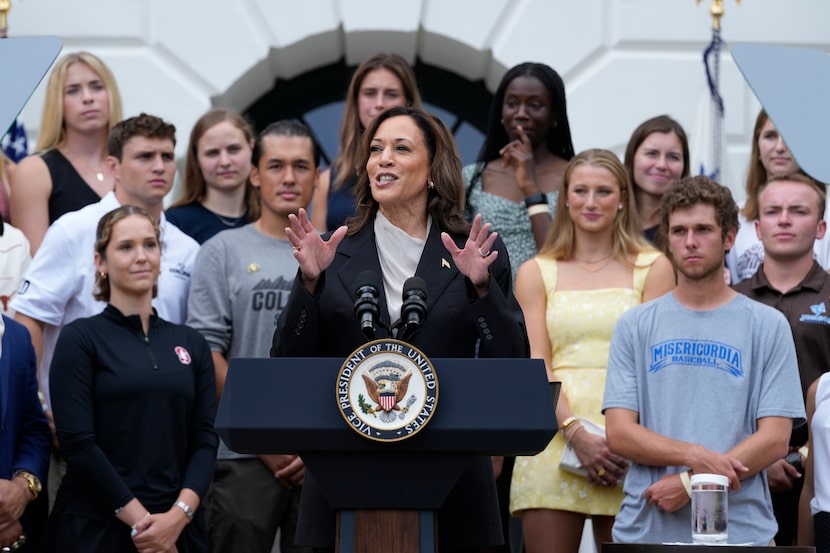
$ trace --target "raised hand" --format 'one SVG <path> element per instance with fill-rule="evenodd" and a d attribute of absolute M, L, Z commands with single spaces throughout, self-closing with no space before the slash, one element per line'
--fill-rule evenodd
<path fill-rule="evenodd" d="M 463 249 L 459 249 L 449 235 L 445 232 L 440 235 L 445 247 L 451 255 L 455 264 L 461 273 L 471 281 L 480 297 L 485 296 L 489 288 L 489 266 L 498 258 L 498 252 L 492 249 L 498 234 L 490 231 L 490 223 L 482 224 L 482 218 L 479 213 L 474 218 L 469 235 Z"/>
<path fill-rule="evenodd" d="M 338 245 L 346 235 L 347 227 L 342 225 L 332 233 L 328 241 L 324 241 L 321 236 L 312 225 L 305 209 L 301 208 L 297 215 L 289 214 L 290 227 L 286 227 L 286 237 L 294 249 L 294 256 L 297 260 L 301 271 L 301 280 L 308 290 L 312 292 L 321 273 L 326 270 L 333 260 Z"/>
<path fill-rule="evenodd" d="M 510 142 L 503 147 L 499 152 L 502 157 L 504 167 L 512 166 L 514 170 L 516 182 L 526 197 L 539 192 L 535 180 L 535 163 L 532 143 L 520 125 L 516 127 L 519 138 Z"/>

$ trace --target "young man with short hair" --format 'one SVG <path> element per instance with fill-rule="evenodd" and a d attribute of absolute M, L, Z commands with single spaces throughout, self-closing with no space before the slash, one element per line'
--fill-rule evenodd
<path fill-rule="evenodd" d="M 268 357 L 275 326 L 290 293 L 298 266 L 285 230 L 290 225 L 288 215 L 308 205 L 319 176 L 319 152 L 307 126 L 293 121 L 281 121 L 270 125 L 257 137 L 252 156 L 251 182 L 260 192 L 261 214 L 258 220 L 241 228 L 223 231 L 206 242 L 198 256 L 189 303 L 188 324 L 203 334 L 211 347 L 216 371 L 217 393 L 221 397 L 230 360 L 235 357 Z M 236 454 L 220 443 L 214 480 L 205 500 L 212 551 L 230 551 L 269 552 L 278 526 L 281 530 L 280 548 L 283 553 L 309 551 L 293 544 L 304 470 L 303 462 L 297 455 L 267 455 L 257 456 Z"/>
<path fill-rule="evenodd" d="M 811 383 L 830 369 L 830 315 L 826 312 L 830 301 L 830 277 L 814 259 L 814 242 L 826 234 L 826 223 L 823 218 L 826 201 L 826 186 L 801 173 L 776 177 L 759 188 L 757 195 L 759 214 L 754 226 L 765 251 L 763 263 L 752 277 L 734 285 L 735 290 L 755 300 L 775 308 L 783 313 L 790 324 L 795 344 L 802 391 L 805 396 Z M 796 545 L 798 503 L 804 477 L 796 466 L 782 459 L 767 467 L 767 476 L 779 529 L 775 539 L 777 545 Z M 790 451 L 795 455 L 791 462 L 803 466 L 803 461 L 796 451 L 808 440 L 806 425 L 794 430 L 790 442 Z"/>
<path fill-rule="evenodd" d="M 678 284 L 671 293 L 630 310 L 620 318 L 612 339 L 603 407 L 609 448 L 632 461 L 624 484 L 625 496 L 612 533 L 615 542 L 688 542 L 691 538 L 688 476 L 693 473 L 713 473 L 727 476 L 730 482 L 728 531 L 730 543 L 770 544 L 776 527 L 763 470 L 785 455 L 792 425 L 803 424 L 805 415 L 795 363 L 795 350 L 787 324 L 780 312 L 735 293 L 723 280 L 724 256 L 733 243 L 738 225 L 737 208 L 728 190 L 702 175 L 679 180 L 664 195 L 661 206 L 661 232 L 665 238 L 666 252 L 677 271 Z"/>
<path fill-rule="evenodd" d="M 160 317 L 174 323 L 184 323 L 186 319 L 186 305 L 192 270 L 199 247 L 198 243 L 166 220 L 163 214 L 163 198 L 171 190 L 176 169 L 174 158 L 175 127 L 155 116 L 143 114 L 123 121 L 112 128 L 109 134 L 107 168 L 115 175 L 115 189 L 98 202 L 62 216 L 49 227 L 16 295 L 11 299 L 11 307 L 16 310 L 15 319 L 29 330 L 38 360 L 40 389 L 43 394 L 44 409 L 48 411 L 50 405 L 48 379 L 52 356 L 58 335 L 63 326 L 79 318 L 98 315 L 106 304 L 93 298 L 96 271 L 93 256 L 98 221 L 106 213 L 122 205 L 135 205 L 145 209 L 160 221 L 162 245 L 161 273 L 159 277 L 159 294 L 152 302 Z M 49 485 L 49 496 L 51 500 L 57 491 L 57 485 Z"/>

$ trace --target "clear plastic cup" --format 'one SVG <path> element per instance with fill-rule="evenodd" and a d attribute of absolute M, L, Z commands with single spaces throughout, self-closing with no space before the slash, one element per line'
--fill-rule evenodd
<path fill-rule="evenodd" d="M 692 542 L 698 544 L 723 544 L 727 543 L 728 534 L 727 530 L 728 514 L 728 477 L 714 474 L 694 474 L 691 478 L 691 508 Z"/>

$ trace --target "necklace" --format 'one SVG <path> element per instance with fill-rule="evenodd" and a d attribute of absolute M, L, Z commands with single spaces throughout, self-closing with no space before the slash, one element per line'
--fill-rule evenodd
<path fill-rule="evenodd" d="M 225 217 L 216 213 L 211 211 L 214 215 L 223 225 L 227 227 L 232 228 L 239 226 L 239 221 L 247 216 L 244 214 L 239 217 Z"/>
<path fill-rule="evenodd" d="M 612 253 L 604 257 L 594 260 L 583 260 L 575 256 L 572 257 L 577 263 L 578 266 L 584 271 L 590 274 L 595 275 L 605 268 L 613 259 L 613 253 Z M 603 262 L 598 268 L 594 269 L 588 268 L 592 266 L 597 263 Z"/>
<path fill-rule="evenodd" d="M 94 169 L 91 164 L 87 161 L 67 154 L 71 161 L 83 163 L 87 170 L 94 174 L 98 182 L 104 182 L 104 174 L 100 163 L 97 169 Z"/>

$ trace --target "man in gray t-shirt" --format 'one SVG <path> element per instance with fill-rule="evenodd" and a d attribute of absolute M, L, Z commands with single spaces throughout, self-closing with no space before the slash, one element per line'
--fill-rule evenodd
<path fill-rule="evenodd" d="M 654 301 L 632 309 L 620 318 L 612 339 L 603 405 L 609 447 L 632 461 L 624 486 L 624 498 L 612 532 L 615 542 L 691 542 L 689 473 L 713 473 L 727 476 L 730 483 L 728 521 L 729 542 L 768 545 L 777 531 L 763 469 L 786 454 L 792 424 L 803 424 L 805 416 L 792 337 L 786 321 L 778 311 L 738 295 L 725 284 L 723 273 L 725 252 L 732 246 L 737 229 L 737 210 L 729 190 L 702 176 L 683 179 L 671 187 L 662 200 L 661 227 L 667 254 L 677 269 L 678 284 L 674 291 Z"/>
<path fill-rule="evenodd" d="M 218 233 L 203 245 L 196 261 L 188 306 L 188 324 L 203 334 L 211 348 L 216 371 L 217 393 L 221 396 L 230 360 L 235 357 L 268 357 L 277 321 L 288 299 L 298 267 L 284 229 L 290 225 L 289 215 L 308 205 L 319 174 L 319 153 L 307 128 L 299 122 L 281 121 L 268 126 L 257 138 L 252 157 L 251 183 L 260 190 L 261 216 L 252 224 Z M 270 552 L 276 532 L 280 528 L 280 552 L 298 553 L 310 550 L 293 545 L 304 466 L 297 455 L 238 455 L 220 443 L 213 482 L 206 498 L 207 518 L 212 551 Z"/>

